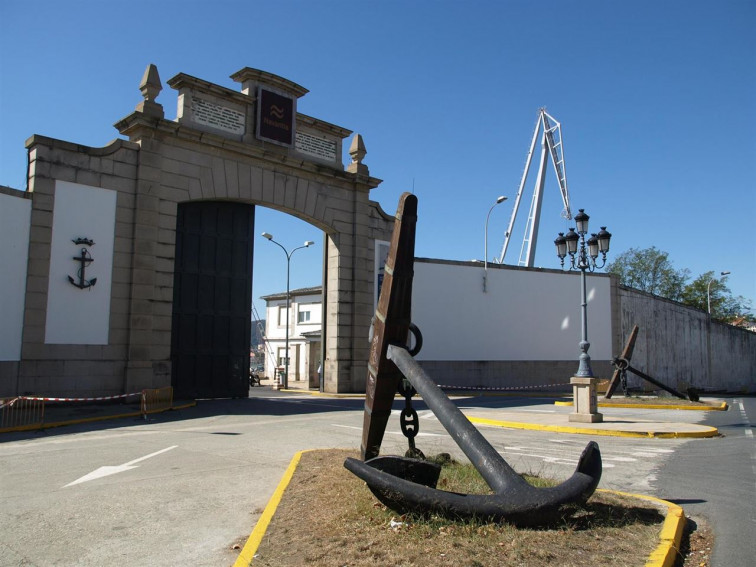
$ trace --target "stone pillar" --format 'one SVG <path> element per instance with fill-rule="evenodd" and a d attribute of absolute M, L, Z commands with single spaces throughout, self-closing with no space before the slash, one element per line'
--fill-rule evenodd
<path fill-rule="evenodd" d="M 603 421 L 603 415 L 597 411 L 597 385 L 599 381 L 597 378 L 583 377 L 572 377 L 571 382 L 573 389 L 573 396 L 574 412 L 569 415 L 569 421 L 574 422 L 582 422 L 595 423 Z"/>

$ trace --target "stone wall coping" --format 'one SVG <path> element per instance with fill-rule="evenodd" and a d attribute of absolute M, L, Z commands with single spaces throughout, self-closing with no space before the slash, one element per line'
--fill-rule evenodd
<path fill-rule="evenodd" d="M 509 270 L 526 271 L 532 273 L 542 273 L 567 274 L 578 276 L 580 275 L 580 271 L 569 271 L 556 268 L 543 268 L 519 266 L 506 264 L 494 264 L 489 262 L 487 266 L 489 270 L 493 269 L 500 270 Z M 416 257 L 414 262 L 419 262 L 435 264 L 453 265 L 479 267 L 483 269 L 484 261 L 452 260 L 420 257 Z M 591 273 L 589 277 L 619 278 L 613 274 L 603 273 Z"/>
<path fill-rule="evenodd" d="M 231 79 L 242 84 L 242 89 L 249 90 L 250 86 L 261 85 L 265 85 L 292 95 L 299 98 L 310 91 L 294 82 L 272 73 L 257 69 L 246 67 L 230 75 Z"/>
<path fill-rule="evenodd" d="M 254 102 L 255 96 L 251 95 L 247 95 L 202 79 L 184 73 L 180 73 L 167 81 L 168 86 L 176 90 L 180 90 L 186 88 L 190 88 L 203 93 L 213 95 L 221 98 L 230 99 L 235 102 L 246 105 Z"/>
<path fill-rule="evenodd" d="M 230 139 L 169 120 L 147 116 L 139 112 L 135 112 L 115 123 L 115 127 L 123 134 L 128 136 L 133 140 L 138 139 L 143 135 L 152 139 L 156 131 L 181 139 L 197 143 L 201 142 L 204 147 L 211 147 L 233 151 L 239 154 L 279 164 L 289 165 L 294 168 L 330 178 L 343 180 L 349 183 L 353 189 L 368 191 L 377 187 L 383 181 L 377 178 L 356 175 L 336 167 L 317 162 L 304 161 L 299 155 L 289 155 L 287 150 L 270 145 L 260 146 Z"/>
<path fill-rule="evenodd" d="M 31 192 L 6 186 L 0 186 L 0 194 L 2 194 L 13 197 L 23 198 L 31 200 L 33 196 Z"/>
<path fill-rule="evenodd" d="M 78 153 L 85 153 L 91 156 L 103 156 L 112 154 L 122 149 L 139 150 L 140 148 L 139 144 L 118 138 L 114 139 L 106 145 L 101 147 L 93 147 L 74 143 L 37 134 L 34 134 L 26 140 L 25 146 L 28 150 L 36 146 L 46 146 L 55 149 L 60 149 Z"/>
<path fill-rule="evenodd" d="M 333 135 L 343 139 L 354 133 L 350 130 L 342 127 L 304 114 L 298 112 L 296 118 L 297 124 L 303 124 L 309 127 L 323 132 L 324 133 Z"/>

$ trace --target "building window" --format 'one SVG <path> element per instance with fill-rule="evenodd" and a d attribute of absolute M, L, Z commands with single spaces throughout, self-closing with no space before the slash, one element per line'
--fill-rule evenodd
<path fill-rule="evenodd" d="M 281 326 L 286 326 L 286 311 L 287 311 L 285 306 L 280 306 L 278 309 L 278 325 Z"/>
<path fill-rule="evenodd" d="M 305 323 L 310 321 L 311 313 L 310 311 L 299 311 L 298 316 L 298 323 Z"/>
<path fill-rule="evenodd" d="M 281 367 L 285 367 L 287 363 L 285 346 L 284 348 L 278 348 L 278 366 Z"/>

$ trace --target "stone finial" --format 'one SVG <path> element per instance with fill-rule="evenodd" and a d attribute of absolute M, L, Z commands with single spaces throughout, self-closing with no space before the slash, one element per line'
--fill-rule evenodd
<path fill-rule="evenodd" d="M 157 68 L 154 64 L 150 64 L 145 71 L 139 86 L 141 92 L 144 100 L 136 106 L 136 110 L 152 116 L 163 118 L 164 114 L 162 105 L 154 101 L 162 90 L 162 86 Z"/>
<path fill-rule="evenodd" d="M 352 140 L 349 151 L 352 161 L 347 167 L 347 171 L 353 173 L 357 173 L 365 175 L 369 175 L 369 171 L 367 165 L 363 164 L 362 161 L 367 153 L 363 139 L 360 134 L 355 134 Z"/>

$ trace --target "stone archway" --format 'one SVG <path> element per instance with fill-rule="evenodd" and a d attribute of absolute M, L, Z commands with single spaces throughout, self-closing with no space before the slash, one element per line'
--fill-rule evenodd
<path fill-rule="evenodd" d="M 350 151 L 353 161 L 346 168 L 341 161 L 343 140 L 351 134 L 349 130 L 297 112 L 295 103 L 308 91 L 287 79 L 248 67 L 231 76 L 241 84 L 241 93 L 181 73 L 167 82 L 178 91 L 177 119 L 169 121 L 157 99 L 162 87 L 156 68 L 150 65 L 139 86 L 144 99 L 134 112 L 114 125 L 128 139 L 98 150 L 38 136 L 30 138 L 30 189 L 37 192 L 31 224 L 49 222 L 45 214 L 55 196 L 55 180 L 64 179 L 118 192 L 113 257 L 118 273 L 110 306 L 122 315 L 111 320 L 110 344 L 101 348 L 101 357 L 117 359 L 111 373 L 121 374 L 125 391 L 170 385 L 171 316 L 178 205 L 202 201 L 229 201 L 269 207 L 295 216 L 324 231 L 324 387 L 327 392 L 364 392 L 367 372 L 369 326 L 374 308 L 374 268 L 375 242 L 389 240 L 394 221 L 370 197 L 370 191 L 380 183 L 362 162 L 365 152 L 361 138 L 355 135 Z M 38 334 L 25 332 L 24 347 L 27 353 L 39 352 L 43 358 L 68 356 L 64 352 L 52 356 Z M 20 374 L 33 371 L 30 358 Z M 81 356 L 86 351 L 77 347 L 73 356 Z M 45 300 L 42 290 L 37 304 Z"/>
<path fill-rule="evenodd" d="M 156 68 L 149 68 L 141 88 L 147 95 L 136 111 L 115 126 L 139 146 L 140 171 L 136 194 L 150 193 L 149 207 L 141 208 L 138 196 L 135 217 L 157 215 L 157 226 L 173 227 L 177 203 L 207 199 L 240 201 L 266 206 L 294 215 L 324 231 L 327 236 L 325 293 L 326 315 L 324 327 L 325 347 L 324 388 L 328 391 L 364 391 L 368 352 L 367 333 L 373 308 L 373 267 L 374 240 L 387 240 L 393 221 L 368 196 L 381 181 L 371 177 L 362 160 L 365 148 L 355 143 L 354 162 L 344 170 L 341 164 L 342 140 L 352 132 L 296 112 L 296 100 L 308 92 L 297 84 L 267 72 L 246 68 L 231 77 L 242 85 L 241 94 L 181 73 L 168 82 L 178 93 L 177 121 L 165 121 L 156 102 L 158 80 Z M 151 245 L 149 240 L 135 236 L 135 248 Z M 288 141 L 281 137 L 282 125 L 290 127 Z M 140 342 L 141 330 L 133 329 L 133 343 Z M 274 122 L 272 131 L 263 132 L 266 122 Z M 269 120 L 263 107 L 266 103 L 272 107 Z M 126 381 L 139 381 L 137 372 Z M 160 279 L 160 268 L 155 264 L 156 277 Z"/>

